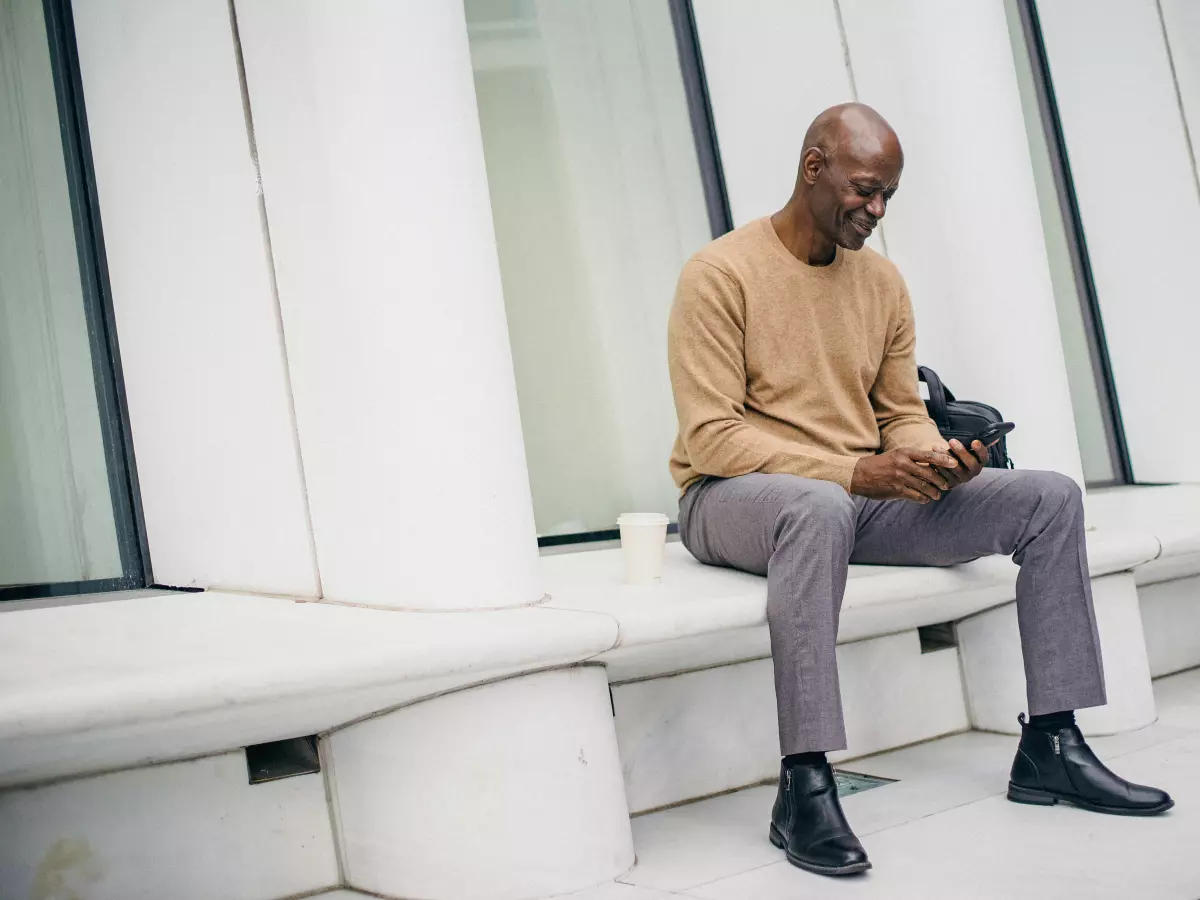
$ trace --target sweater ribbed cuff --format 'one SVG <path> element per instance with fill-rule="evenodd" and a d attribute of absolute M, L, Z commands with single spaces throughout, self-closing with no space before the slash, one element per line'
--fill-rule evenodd
<path fill-rule="evenodd" d="M 837 457 L 829 461 L 830 469 L 829 480 L 839 484 L 850 494 L 851 486 L 855 469 L 860 459 L 859 457 Z"/>

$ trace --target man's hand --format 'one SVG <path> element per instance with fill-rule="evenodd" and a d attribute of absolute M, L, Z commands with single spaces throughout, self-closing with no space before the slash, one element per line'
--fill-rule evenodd
<path fill-rule="evenodd" d="M 980 473 L 988 459 L 989 448 L 984 446 L 981 441 L 974 441 L 970 450 L 966 447 L 956 439 L 949 442 L 949 452 L 953 454 L 959 464 L 954 468 L 940 472 L 953 488 L 968 482 Z"/>
<path fill-rule="evenodd" d="M 945 452 L 898 449 L 859 459 L 852 476 L 851 493 L 874 499 L 904 499 L 923 504 L 938 499 L 960 481 L 951 482 L 947 476 L 961 466 L 956 457 Z"/>

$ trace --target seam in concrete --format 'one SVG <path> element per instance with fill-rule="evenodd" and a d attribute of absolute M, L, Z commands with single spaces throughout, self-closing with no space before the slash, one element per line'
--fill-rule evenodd
<path fill-rule="evenodd" d="M 500 612 L 536 608 L 548 603 L 551 599 L 550 594 L 544 594 L 539 598 L 530 602 L 498 607 L 437 608 L 413 608 L 397 606 L 389 606 L 322 598 L 317 599 L 300 597 L 293 598 L 298 602 L 320 603 L 321 605 L 368 609 L 393 612 L 449 614 Z M 238 593 L 247 593 L 240 590 Z"/>
<path fill-rule="evenodd" d="M 307 900 L 307 898 L 319 898 L 335 891 L 346 889 L 342 884 L 327 886 L 290 895 L 279 900 Z"/>
<path fill-rule="evenodd" d="M 849 44 L 841 8 L 840 0 L 832 0 L 838 29 L 842 47 L 845 67 L 848 75 L 853 101 L 858 102 L 859 96 L 852 65 Z"/>
<path fill-rule="evenodd" d="M 832 0 L 843 53 L 844 62 L 850 85 L 852 98 L 856 102 L 860 102 L 858 90 L 853 68 L 848 36 L 845 26 L 840 0 Z M 884 256 L 891 258 L 887 243 L 885 223 L 880 221 L 878 227 L 879 237 Z"/>
<path fill-rule="evenodd" d="M 318 755 L 321 763 L 326 805 L 329 818 L 338 876 L 340 884 L 349 884 L 348 868 L 345 856 L 345 845 L 339 801 L 337 792 L 332 745 L 329 741 L 329 735 L 319 735 L 318 740 Z"/>
<path fill-rule="evenodd" d="M 738 665 L 772 659 L 771 654 L 743 658 L 739 658 L 726 662 L 716 662 L 693 667 L 656 674 L 634 677 L 610 683 L 613 688 L 642 683 L 649 681 L 659 681 Z M 655 641 L 635 646 L 653 646 L 667 641 Z M 718 634 L 722 632 L 707 632 L 697 636 L 706 636 L 714 634 Z M 751 627 L 766 627 L 765 626 L 749 626 Z"/>
<path fill-rule="evenodd" d="M 543 611 L 602 617 L 613 623 L 616 635 L 611 646 L 593 653 L 584 659 L 590 660 L 621 647 L 623 642 L 623 634 L 620 621 L 616 616 L 610 613 L 598 610 L 580 610 L 546 606 Z M 546 601 L 553 599 L 547 593 Z"/>
<path fill-rule="evenodd" d="M 1166 22 L 1161 0 L 1156 0 L 1156 7 L 1161 29 L 1174 91 L 1184 135 L 1185 142 L 1196 188 L 1198 201 L 1200 201 L 1200 169 L 1197 165 L 1197 158 L 1184 104 Z"/>
<path fill-rule="evenodd" d="M 493 607 L 444 608 L 391 606 L 301 595 L 261 591 L 226 585 L 210 585 L 202 590 L 207 592 L 250 597 L 284 600 L 299 604 L 306 604 L 378 611 L 433 614 L 454 614 L 503 612 L 542 607 L 552 599 L 548 593 L 533 601 L 509 606 Z"/>
<path fill-rule="evenodd" d="M 289 419 L 292 426 L 292 440 L 300 481 L 302 504 L 309 541 L 310 557 L 317 598 L 323 597 L 323 588 L 302 447 L 300 441 L 291 370 L 279 293 L 272 238 L 266 204 L 241 38 L 234 0 L 228 0 L 228 9 L 249 152 L 256 179 L 256 197 L 273 306 L 274 320 L 283 371 L 285 392 Z"/>

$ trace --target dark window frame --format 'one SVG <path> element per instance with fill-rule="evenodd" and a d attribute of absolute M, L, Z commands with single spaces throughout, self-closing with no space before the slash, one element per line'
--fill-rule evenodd
<path fill-rule="evenodd" d="M 0 587 L 0 601 L 52 597 L 143 588 L 153 583 L 135 463 L 115 323 L 83 95 L 74 24 L 69 0 L 42 0 L 56 98 L 97 399 L 122 575 L 114 578 Z"/>
<path fill-rule="evenodd" d="M 711 229 L 714 239 L 734 229 L 718 141 L 696 23 L 691 0 L 669 0 L 669 4 L 684 85 Z"/>
<path fill-rule="evenodd" d="M 734 229 L 704 68 L 691 0 L 668 0 L 678 55 L 710 227 L 714 239 Z M 583 532 L 538 536 L 538 544 L 541 548 L 619 540 L 618 528 Z M 670 535 L 678 532 L 677 523 L 671 523 L 668 528 Z"/>
<path fill-rule="evenodd" d="M 1088 488 L 1110 487 L 1135 483 L 1123 421 L 1084 229 L 1076 195 L 1049 65 L 1035 0 L 1015 0 L 1031 61 L 1040 114 L 1050 153 L 1052 169 L 1072 263 L 1094 379 L 1098 390 L 1108 452 L 1116 474 L 1116 478 L 1088 482 Z"/>

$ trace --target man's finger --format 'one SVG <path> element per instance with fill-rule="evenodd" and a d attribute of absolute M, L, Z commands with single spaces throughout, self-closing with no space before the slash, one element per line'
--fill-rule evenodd
<path fill-rule="evenodd" d="M 932 466 L 910 461 L 906 463 L 901 463 L 902 470 L 934 486 L 942 491 L 949 490 L 951 486 L 942 473 Z"/>
<path fill-rule="evenodd" d="M 989 447 L 978 441 L 972 443 L 972 450 L 976 460 L 980 463 L 981 467 L 987 463 L 989 459 Z"/>
<path fill-rule="evenodd" d="M 925 504 L 930 502 L 930 498 L 916 489 L 906 487 L 901 492 L 901 498 L 921 504 Z"/>
<path fill-rule="evenodd" d="M 951 451 L 958 460 L 961 465 L 970 465 L 975 459 L 974 454 L 961 442 L 956 439 L 950 442 Z"/>
<path fill-rule="evenodd" d="M 962 463 L 953 469 L 939 469 L 940 472 L 952 488 L 959 486 L 970 480 L 971 476 L 969 471 Z"/>
<path fill-rule="evenodd" d="M 960 465 L 959 461 L 953 456 L 947 453 L 939 451 L 909 451 L 908 456 L 914 462 L 937 466 L 944 469 L 952 469 Z"/>
<path fill-rule="evenodd" d="M 931 500 L 936 500 L 940 499 L 942 491 L 933 483 L 924 479 L 923 477 L 913 474 L 906 475 L 903 483 L 908 487 L 919 492 Z"/>
<path fill-rule="evenodd" d="M 958 469 L 952 470 L 952 474 L 947 474 L 946 476 L 949 483 L 949 489 L 952 490 L 966 483 L 969 479 L 969 473 L 960 466 Z"/>
<path fill-rule="evenodd" d="M 971 450 L 956 439 L 950 442 L 952 452 L 958 457 L 963 468 L 963 481 L 969 480 L 979 474 L 982 468 L 982 463 L 987 461 L 987 450 L 983 450 L 982 461 L 979 454 L 974 448 L 983 445 L 978 441 L 974 441 Z"/>

